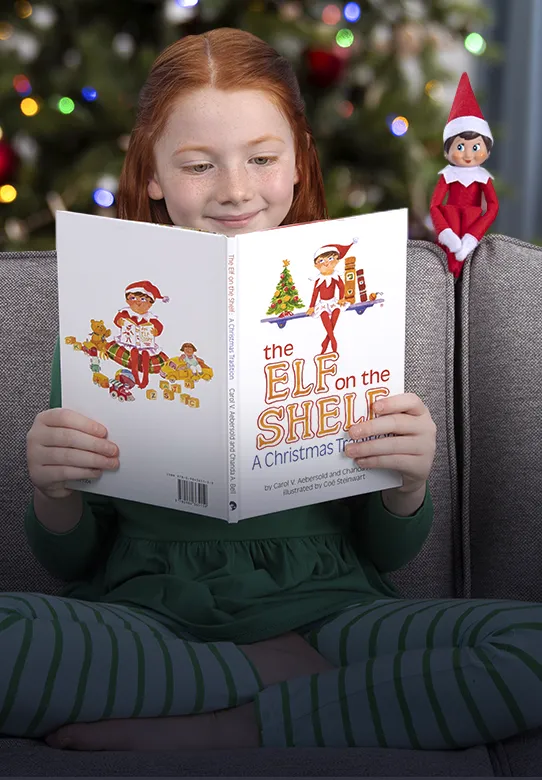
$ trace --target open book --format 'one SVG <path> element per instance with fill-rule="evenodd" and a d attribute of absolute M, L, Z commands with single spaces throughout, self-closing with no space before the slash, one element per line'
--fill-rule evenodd
<path fill-rule="evenodd" d="M 359 468 L 344 452 L 352 423 L 372 418 L 374 402 L 380 397 L 404 392 L 404 372 L 407 213 L 406 209 L 278 228 L 232 237 L 167 226 L 58 211 L 57 224 L 62 404 L 107 426 L 109 438 L 119 446 L 120 468 L 94 479 L 69 483 L 78 489 L 218 518 L 232 522 L 281 510 L 401 485 L 401 477 L 394 471 Z"/>

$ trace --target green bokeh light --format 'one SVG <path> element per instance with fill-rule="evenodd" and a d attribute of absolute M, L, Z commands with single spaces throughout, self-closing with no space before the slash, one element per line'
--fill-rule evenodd
<path fill-rule="evenodd" d="M 466 38 L 464 44 L 466 49 L 472 54 L 477 56 L 481 55 L 486 50 L 487 44 L 484 38 L 478 33 L 470 33 Z"/>
<path fill-rule="evenodd" d="M 352 31 L 348 29 L 342 29 L 337 32 L 336 39 L 336 43 L 341 47 L 345 48 L 349 47 L 353 44 L 354 40 L 354 35 Z"/>
<path fill-rule="evenodd" d="M 58 109 L 61 113 L 65 114 L 69 114 L 73 112 L 75 108 L 74 102 L 71 98 L 63 97 L 58 102 Z"/>

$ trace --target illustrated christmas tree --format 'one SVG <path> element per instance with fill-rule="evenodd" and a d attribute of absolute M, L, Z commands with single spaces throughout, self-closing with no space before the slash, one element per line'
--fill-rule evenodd
<path fill-rule="evenodd" d="M 283 260 L 283 269 L 273 297 L 269 307 L 267 311 L 267 315 L 273 315 L 281 317 L 293 315 L 294 309 L 299 309 L 304 307 L 296 287 L 293 281 L 289 266 L 289 260 Z"/>
<path fill-rule="evenodd" d="M 449 69 L 450 54 L 462 47 L 473 61 L 480 55 L 494 57 L 495 49 L 478 34 L 488 17 L 481 0 L 363 0 L 356 2 L 324 0 L 73 0 L 9 0 L 0 10 L 0 250 L 54 249 L 55 243 L 55 213 L 58 208 L 115 217 L 118 179 L 134 120 L 139 92 L 155 57 L 163 48 L 183 36 L 221 27 L 244 29 L 271 43 L 296 69 L 324 173 L 329 216 L 333 218 L 408 206 L 411 238 L 433 238 L 427 210 L 442 161 L 442 135 L 459 75 Z"/>

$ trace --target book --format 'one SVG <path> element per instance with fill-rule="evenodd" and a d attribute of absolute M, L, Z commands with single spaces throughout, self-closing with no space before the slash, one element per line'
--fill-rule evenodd
<path fill-rule="evenodd" d="M 281 227 L 229 237 L 191 229 L 68 212 L 56 212 L 62 405 L 106 425 L 109 438 L 119 446 L 119 470 L 103 472 L 99 479 L 70 481 L 71 488 L 236 522 L 269 513 L 402 485 L 401 475 L 393 470 L 360 468 L 344 451 L 353 423 L 374 418 L 374 402 L 380 397 L 404 393 L 407 209 Z"/>

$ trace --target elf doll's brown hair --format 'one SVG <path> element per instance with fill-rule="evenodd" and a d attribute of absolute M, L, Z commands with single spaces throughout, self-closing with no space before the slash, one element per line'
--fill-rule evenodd
<path fill-rule="evenodd" d="M 288 60 L 278 54 L 270 45 L 248 32 L 229 28 L 220 28 L 198 35 L 186 36 L 166 48 L 155 61 L 140 94 L 136 120 L 119 180 L 117 214 L 119 218 L 167 224 L 172 224 L 164 199 L 156 201 L 148 197 L 147 184 L 153 173 L 154 145 L 165 129 L 172 105 L 183 95 L 203 87 L 211 87 L 227 91 L 251 89 L 264 91 L 288 121 L 294 137 L 296 164 L 300 179 L 295 186 L 292 205 L 282 225 L 327 219 L 323 179 L 315 145 L 305 114 L 305 106 L 294 70 Z"/>

